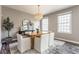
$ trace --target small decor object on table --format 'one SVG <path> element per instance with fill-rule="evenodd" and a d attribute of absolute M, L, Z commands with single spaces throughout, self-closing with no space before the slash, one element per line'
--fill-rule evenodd
<path fill-rule="evenodd" d="M 36 31 L 37 29 L 37 35 L 39 33 L 39 29 L 37 27 Z"/>

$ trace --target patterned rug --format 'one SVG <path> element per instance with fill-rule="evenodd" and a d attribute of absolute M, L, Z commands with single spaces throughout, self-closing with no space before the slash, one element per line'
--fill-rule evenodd
<path fill-rule="evenodd" d="M 49 47 L 50 48 L 43 53 L 44 54 L 79 54 L 79 46 L 77 46 L 73 44 L 61 41 L 57 40 L 55 40 L 55 47 L 51 47 L 53 46 Z M 33 49 L 31 50 L 27 50 L 29 51 L 24 52 L 24 54 L 41 54 L 39 52 Z M 11 50 L 11 53 L 14 54 L 19 54 L 20 52 L 16 49 L 18 48 L 15 48 Z"/>
<path fill-rule="evenodd" d="M 74 45 L 69 43 L 65 43 L 65 44 L 61 46 L 57 46 L 53 48 L 51 47 L 47 50 L 49 51 L 48 54 L 79 54 L 79 46 Z"/>

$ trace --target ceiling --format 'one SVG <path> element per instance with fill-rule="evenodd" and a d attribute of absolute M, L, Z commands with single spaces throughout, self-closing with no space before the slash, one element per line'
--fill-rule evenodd
<path fill-rule="evenodd" d="M 72 5 L 40 5 L 40 12 L 44 14 L 44 15 L 52 13 L 56 11 L 60 10 L 74 6 Z M 15 9 L 21 11 L 26 12 L 33 15 L 34 14 L 36 13 L 38 9 L 37 5 L 4 5 L 7 7 Z"/>

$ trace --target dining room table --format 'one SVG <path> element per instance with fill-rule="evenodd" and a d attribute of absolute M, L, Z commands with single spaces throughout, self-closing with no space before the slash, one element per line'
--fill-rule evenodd
<path fill-rule="evenodd" d="M 35 32 L 31 32 L 33 33 L 29 34 L 31 38 L 31 49 L 34 49 L 34 41 L 36 37 L 40 38 L 41 36 L 41 32 L 39 33 Z"/>
<path fill-rule="evenodd" d="M 36 37 L 41 38 L 41 35 L 45 34 L 49 34 L 48 33 L 38 32 L 39 33 L 35 32 L 30 32 L 32 33 L 28 33 L 24 35 L 27 36 L 25 35 L 29 36 L 31 39 L 31 49 L 34 49 L 34 41 Z"/>

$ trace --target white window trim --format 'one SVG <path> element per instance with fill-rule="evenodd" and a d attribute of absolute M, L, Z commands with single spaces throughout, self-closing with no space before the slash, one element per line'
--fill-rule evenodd
<path fill-rule="evenodd" d="M 47 30 L 43 30 L 42 26 L 43 28 L 43 24 L 41 27 L 41 30 L 47 33 L 48 33 L 49 29 L 49 20 L 48 22 L 48 26 L 47 24 L 48 28 Z M 45 19 L 48 19 L 48 17 L 45 17 L 41 20 Z M 42 25 L 42 20 L 41 23 Z"/>
<path fill-rule="evenodd" d="M 70 12 L 64 12 L 56 15 L 59 16 L 71 13 L 72 15 L 72 11 L 68 11 Z"/>
<path fill-rule="evenodd" d="M 71 34 L 72 34 L 72 11 L 67 12 L 58 14 L 57 15 L 57 32 L 60 33 Z M 71 14 L 70 25 L 70 32 L 69 33 L 67 32 L 59 32 L 58 29 L 58 16 L 62 16 L 63 15 L 71 13 L 69 14 Z"/>

